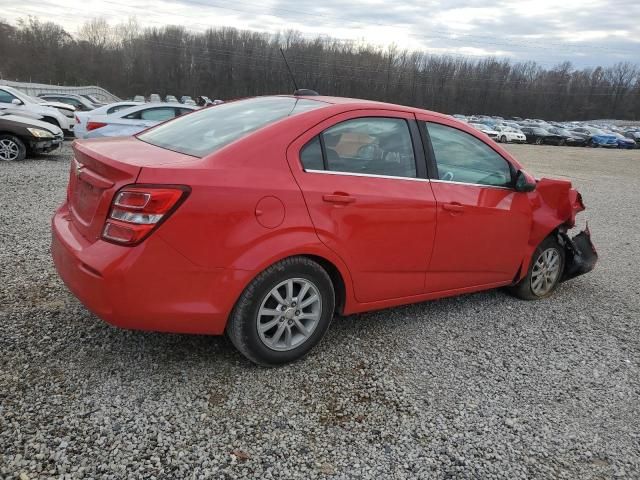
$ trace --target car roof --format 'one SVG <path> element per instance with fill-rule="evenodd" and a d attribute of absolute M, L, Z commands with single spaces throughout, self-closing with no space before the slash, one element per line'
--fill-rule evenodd
<path fill-rule="evenodd" d="M 441 113 L 419 108 L 390 103 L 371 100 L 345 97 L 324 96 L 320 95 L 316 96 L 305 96 L 283 95 L 278 95 L 278 96 L 320 101 L 330 104 L 339 105 L 346 105 L 363 108 L 371 108 L 395 110 L 400 111 L 426 114 L 442 118 L 453 118 L 452 116 Z"/>

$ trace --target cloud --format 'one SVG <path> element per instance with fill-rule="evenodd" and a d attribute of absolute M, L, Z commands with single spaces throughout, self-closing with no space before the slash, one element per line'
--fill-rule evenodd
<path fill-rule="evenodd" d="M 524 0 L 518 1 L 496 0 L 492 2 L 473 0 L 426 0 L 417 4 L 398 3 L 387 0 L 352 0 L 347 3 L 341 0 L 239 0 L 232 2 L 221 0 L 141 0 L 137 2 L 122 0 L 95 0 L 89 3 L 82 0 L 24 0 L 18 4 L 4 8 L 1 15 L 10 21 L 29 15 L 50 19 L 49 11 L 55 10 L 54 20 L 73 33 L 85 20 L 101 15 L 111 23 L 121 23 L 133 15 L 142 26 L 179 24 L 199 32 L 211 27 L 230 26 L 272 33 L 294 29 L 306 36 L 324 35 L 346 40 L 363 40 L 383 47 L 392 44 L 401 48 L 422 49 L 435 53 L 473 56 L 492 55 L 508 57 L 518 61 L 535 60 L 547 66 L 569 60 L 577 66 L 608 65 L 621 61 L 638 61 L 640 57 L 640 4 L 637 0 L 618 0 L 614 8 L 605 0 Z"/>

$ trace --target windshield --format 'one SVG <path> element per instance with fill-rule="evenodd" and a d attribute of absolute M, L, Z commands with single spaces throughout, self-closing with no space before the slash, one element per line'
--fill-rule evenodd
<path fill-rule="evenodd" d="M 324 102 L 290 97 L 258 97 L 209 107 L 167 123 L 139 135 L 139 140 L 170 150 L 198 157 L 203 157 L 246 135 L 286 117 L 328 105 Z"/>

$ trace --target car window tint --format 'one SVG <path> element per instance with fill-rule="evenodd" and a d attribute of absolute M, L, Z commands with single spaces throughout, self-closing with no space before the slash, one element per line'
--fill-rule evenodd
<path fill-rule="evenodd" d="M 140 117 L 142 120 L 155 121 L 163 121 L 171 119 L 176 116 L 175 109 L 172 107 L 166 107 L 162 108 L 154 108 L 140 111 Z"/>
<path fill-rule="evenodd" d="M 326 102 L 290 97 L 259 97 L 250 99 L 230 102 L 199 110 L 189 115 L 182 116 L 171 122 L 140 134 L 137 138 L 151 144 L 174 151 L 200 157 L 210 154 L 227 145 L 262 128 L 288 117 L 311 110 L 328 106 Z"/>
<path fill-rule="evenodd" d="M 8 92 L 4 91 L 5 90 L 0 90 L 0 103 L 11 103 L 16 97 Z"/>
<path fill-rule="evenodd" d="M 507 161 L 485 143 L 473 136 L 455 128 L 433 123 L 426 123 L 433 148 L 438 171 L 439 180 L 455 181 L 474 184 L 496 186 L 509 186 L 511 182 L 511 171 Z"/>
<path fill-rule="evenodd" d="M 324 169 L 321 145 L 318 136 L 316 136 L 301 149 L 300 156 L 301 161 L 305 170 L 322 170 Z"/>
<path fill-rule="evenodd" d="M 342 122 L 326 130 L 322 133 L 325 149 L 328 170 L 341 172 L 416 178 L 416 166 L 411 138 L 407 122 L 403 119 L 374 117 L 365 117 Z"/>
<path fill-rule="evenodd" d="M 115 113 L 116 112 L 123 109 L 133 107 L 131 106 L 136 106 L 133 104 L 126 104 L 124 105 L 120 105 L 114 106 L 110 108 L 107 110 L 107 114 Z"/>

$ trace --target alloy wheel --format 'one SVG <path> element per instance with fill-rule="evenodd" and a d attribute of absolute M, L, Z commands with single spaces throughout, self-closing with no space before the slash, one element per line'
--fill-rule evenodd
<path fill-rule="evenodd" d="M 534 294 L 541 297 L 549 293 L 554 286 L 560 274 L 561 258 L 560 254 L 556 248 L 548 248 L 542 252 L 536 261 L 533 267 L 531 277 L 531 288 Z"/>
<path fill-rule="evenodd" d="M 319 290 L 314 283 L 307 279 L 301 278 L 291 278 L 280 283 L 267 294 L 261 303 L 256 320 L 259 337 L 265 346 L 275 351 L 289 351 L 301 345 L 312 335 L 320 320 L 322 313 L 322 300 Z"/>
<path fill-rule="evenodd" d="M 5 161 L 13 161 L 17 159 L 19 155 L 20 150 L 18 145 L 13 141 L 9 139 L 0 140 L 0 160 Z"/>

